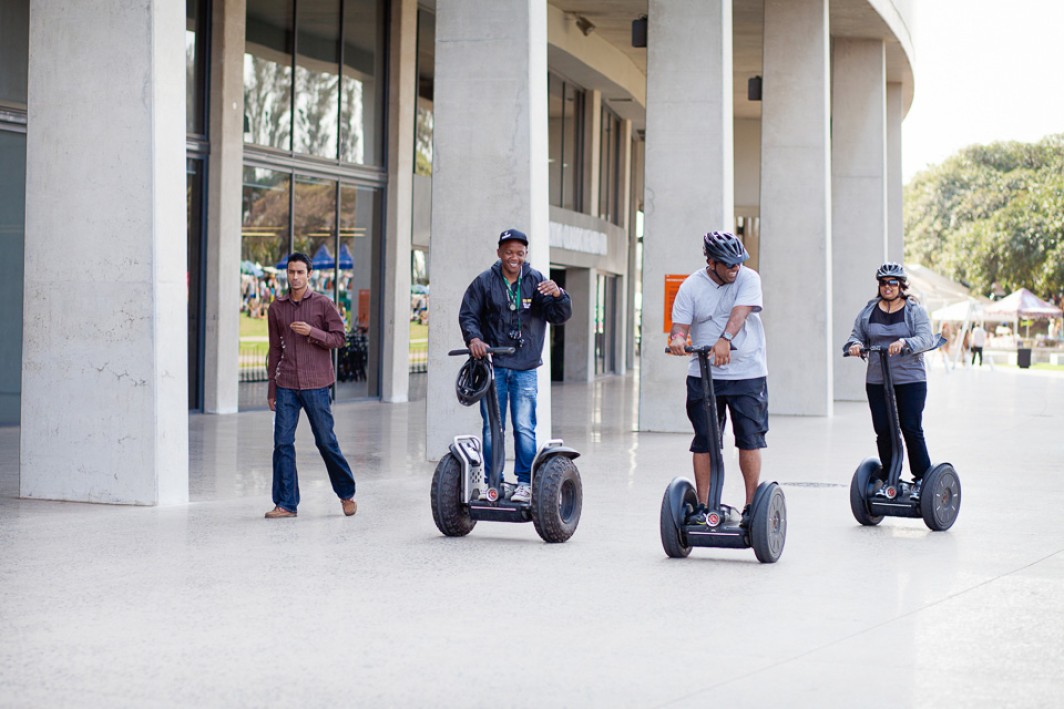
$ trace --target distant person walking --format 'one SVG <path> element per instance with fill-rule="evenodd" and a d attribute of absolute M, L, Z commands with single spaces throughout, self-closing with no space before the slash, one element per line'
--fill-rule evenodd
<path fill-rule="evenodd" d="M 987 332 L 979 322 L 971 332 L 971 345 L 972 357 L 971 364 L 975 366 L 976 356 L 979 360 L 979 366 L 983 365 L 983 349 L 985 345 L 987 337 Z"/>
<path fill-rule="evenodd" d="M 344 323 L 333 302 L 326 296 L 312 291 L 308 285 L 312 263 L 304 253 L 292 253 L 287 264 L 288 293 L 275 301 L 268 310 L 269 349 L 267 362 L 269 407 L 274 413 L 273 492 L 274 509 L 264 514 L 267 519 L 296 517 L 300 499 L 294 442 L 301 408 L 306 412 L 317 447 L 325 463 L 334 491 L 340 498 L 344 514 L 352 517 L 356 512 L 354 475 L 339 447 L 335 434 L 330 402 L 330 388 L 336 381 L 330 352 L 345 345 Z"/>

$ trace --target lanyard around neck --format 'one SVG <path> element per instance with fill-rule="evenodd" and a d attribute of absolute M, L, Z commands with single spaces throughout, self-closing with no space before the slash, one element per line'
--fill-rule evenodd
<path fill-rule="evenodd" d="M 502 279 L 509 304 L 509 309 L 516 313 L 517 324 L 517 328 L 520 329 L 521 293 L 521 275 L 519 274 L 512 286 L 506 280 L 504 275 Z"/>

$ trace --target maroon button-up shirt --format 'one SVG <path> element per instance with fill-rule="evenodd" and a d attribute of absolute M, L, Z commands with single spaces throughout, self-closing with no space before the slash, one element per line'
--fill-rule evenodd
<path fill-rule="evenodd" d="M 268 398 L 276 399 L 276 387 L 304 390 L 330 386 L 336 381 L 330 351 L 345 345 L 344 323 L 334 304 L 328 297 L 308 290 L 300 301 L 293 301 L 288 293 L 271 303 L 268 313 L 269 349 L 267 367 L 269 383 Z M 308 336 L 300 335 L 291 329 L 290 324 L 299 321 L 305 322 L 313 328 Z"/>

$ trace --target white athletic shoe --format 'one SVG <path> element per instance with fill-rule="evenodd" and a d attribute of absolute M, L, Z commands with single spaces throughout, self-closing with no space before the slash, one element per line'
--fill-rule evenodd
<path fill-rule="evenodd" d="M 526 483 L 519 483 L 516 489 L 510 499 L 513 502 L 523 503 L 531 501 L 532 494 L 530 485 Z"/>

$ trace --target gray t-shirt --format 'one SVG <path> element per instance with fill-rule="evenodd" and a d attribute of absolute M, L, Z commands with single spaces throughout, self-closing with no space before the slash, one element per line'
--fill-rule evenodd
<path fill-rule="evenodd" d="M 897 340 L 912 337 L 913 334 L 905 322 L 903 310 L 890 314 L 884 313 L 877 307 L 872 316 L 868 328 L 869 345 L 886 348 L 891 343 Z M 888 357 L 893 385 L 907 384 L 926 381 L 926 372 L 923 353 L 915 354 L 900 354 Z M 883 384 L 882 365 L 879 359 L 883 354 L 879 352 L 870 352 L 866 377 L 866 384 Z"/>
<path fill-rule="evenodd" d="M 767 376 L 767 370 L 764 329 L 758 313 L 762 310 L 763 303 L 760 277 L 757 272 L 742 265 L 734 283 L 718 286 L 703 268 L 690 275 L 679 288 L 673 307 L 672 318 L 674 323 L 690 325 L 691 346 L 698 347 L 714 344 L 723 333 L 733 308 L 737 306 L 750 306 L 754 308 L 732 342 L 734 348 L 729 365 L 712 368 L 712 378 L 722 380 L 740 380 Z M 690 376 L 701 377 L 697 356 L 692 355 L 689 370 Z"/>

